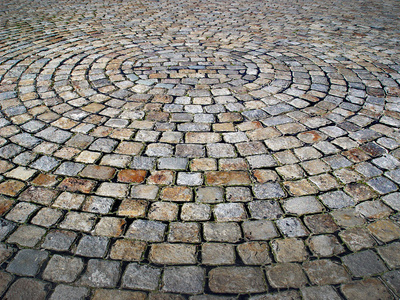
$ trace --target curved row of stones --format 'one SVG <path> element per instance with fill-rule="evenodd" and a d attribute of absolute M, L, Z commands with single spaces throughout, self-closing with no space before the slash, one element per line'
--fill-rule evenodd
<path fill-rule="evenodd" d="M 400 150 L 399 65 L 394 52 L 378 49 L 345 55 L 336 49 L 321 49 L 303 43 L 269 44 L 247 42 L 246 33 L 239 33 L 245 41 L 223 42 L 207 37 L 200 42 L 188 41 L 174 33 L 161 41 L 138 28 L 147 39 L 139 41 L 131 29 L 114 39 L 99 31 L 92 37 L 86 33 L 75 36 L 64 31 L 58 37 L 57 28 L 41 35 L 25 36 L 31 29 L 8 26 L 5 32 L 14 34 L 9 42 L 3 40 L 0 49 L 0 158 L 0 215 L 1 256 L 0 291 L 5 298 L 100 299 L 289 299 L 390 299 L 400 294 L 399 219 Z M 35 10 L 47 10 L 35 2 Z M 207 10 L 210 3 L 198 4 Z M 86 11 L 95 3 L 87 2 Z M 172 41 L 175 34 L 181 41 Z"/>

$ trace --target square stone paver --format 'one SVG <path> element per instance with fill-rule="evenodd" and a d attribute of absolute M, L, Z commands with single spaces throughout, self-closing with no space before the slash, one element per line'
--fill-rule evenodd
<path fill-rule="evenodd" d="M 359 277 L 369 276 L 381 273 L 387 270 L 387 269 L 383 262 L 375 253 L 370 250 L 366 250 L 358 253 L 351 254 L 342 258 L 343 263 L 349 268 L 351 272 L 354 276 Z"/>

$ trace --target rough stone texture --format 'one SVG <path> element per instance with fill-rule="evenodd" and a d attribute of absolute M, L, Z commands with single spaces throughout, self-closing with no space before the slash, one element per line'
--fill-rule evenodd
<path fill-rule="evenodd" d="M 147 207 L 148 207 L 148 202 L 145 200 L 128 199 L 124 199 L 119 206 L 118 211 L 119 212 L 117 212 L 119 216 L 123 216 L 135 218 L 136 217 L 141 217 L 145 216 Z"/>
<path fill-rule="evenodd" d="M 168 241 L 171 242 L 196 243 L 200 243 L 200 224 L 196 223 L 184 222 L 175 222 L 170 224 L 170 229 L 168 235 Z"/>
<path fill-rule="evenodd" d="M 308 277 L 313 284 L 320 285 L 326 285 L 330 284 L 332 285 L 336 284 L 345 283 L 349 281 L 351 277 L 341 265 L 330 260 L 315 260 L 317 261 L 304 262 L 303 267 Z"/>
<path fill-rule="evenodd" d="M 84 265 L 83 266 L 83 261 L 79 258 L 63 256 L 58 255 L 54 255 L 49 261 L 43 274 L 43 278 L 49 281 L 60 282 L 68 282 L 66 283 L 72 282 L 76 279 L 83 269 Z"/>
<path fill-rule="evenodd" d="M 394 268 L 400 267 L 400 242 L 396 242 L 389 245 L 380 247 L 377 248 L 377 251 L 380 256 L 386 263 L 389 267 Z"/>
<path fill-rule="evenodd" d="M 238 299 L 353 299 L 385 298 L 389 289 L 394 298 L 398 297 L 400 182 L 400 79 L 398 31 L 400 8 L 396 0 L 374 1 L 257 1 L 232 0 L 226 5 L 210 0 L 175 1 L 63 0 L 30 1 L 24 0 L 0 1 L 0 261 L 0 298 L 34 298 L 36 294 L 45 299 L 174 299 L 185 300 Z M 14 286 L 27 276 L 35 292 L 28 295 Z M 358 280 L 372 280 L 370 286 Z"/>
<path fill-rule="evenodd" d="M 299 215 L 309 214 L 321 212 L 322 208 L 321 204 L 317 201 L 315 197 L 309 196 L 304 197 L 292 198 L 291 198 L 286 201 L 285 201 L 283 206 L 285 210 L 287 212 Z"/>
<path fill-rule="evenodd" d="M 81 238 L 78 245 L 76 250 L 76 254 L 89 257 L 103 257 L 106 253 L 109 242 L 109 240 L 107 237 L 103 237 L 87 235 Z"/>
<path fill-rule="evenodd" d="M 269 282 L 273 288 L 299 288 L 307 284 L 307 280 L 305 275 L 300 265 L 291 263 L 287 263 L 285 264 L 278 264 L 274 266 L 267 268 L 266 274 Z"/>
<path fill-rule="evenodd" d="M 244 207 L 243 204 L 235 203 L 224 203 L 222 204 L 217 204 L 214 208 L 214 215 L 218 223 L 219 222 L 226 222 L 237 221 L 235 222 L 241 221 L 246 219 L 247 215 Z"/>
<path fill-rule="evenodd" d="M 90 291 L 88 288 L 82 287 L 75 287 L 62 284 L 59 284 L 55 289 L 50 298 L 52 300 L 59 300 L 66 299 L 66 298 L 75 300 L 84 299 L 89 295 Z"/>
<path fill-rule="evenodd" d="M 284 291 L 280 292 L 272 293 L 258 295 L 254 296 L 252 296 L 248 299 L 255 300 L 283 300 L 287 299 L 294 300 L 300 300 L 301 298 L 299 292 L 295 291 Z"/>
<path fill-rule="evenodd" d="M 267 289 L 265 281 L 264 275 L 261 269 L 257 268 L 249 267 L 220 267 L 214 269 L 210 271 L 209 276 L 209 284 L 210 288 L 213 292 L 220 293 L 246 293 L 265 292 Z"/>
<path fill-rule="evenodd" d="M 249 240 L 269 240 L 273 238 L 278 236 L 277 230 L 275 228 L 272 221 L 264 220 L 258 220 L 254 221 L 246 221 L 242 223 L 242 227 L 244 235 L 245 238 Z"/>
<path fill-rule="evenodd" d="M 194 245 L 184 244 L 170 244 L 165 243 L 161 244 L 154 244 L 151 248 L 149 256 L 149 260 L 153 263 L 163 265 L 173 265 L 192 264 L 196 264 L 196 248 Z"/>
<path fill-rule="evenodd" d="M 202 263 L 206 265 L 216 265 L 214 266 L 223 265 L 230 265 L 235 263 L 236 256 L 235 252 L 234 245 L 227 244 L 221 243 L 204 243 L 201 248 L 201 255 Z"/>
<path fill-rule="evenodd" d="M 305 287 L 301 289 L 301 294 L 302 292 L 303 299 L 308 300 L 320 300 L 318 299 L 325 300 L 331 300 L 329 299 L 336 300 L 340 300 L 341 298 L 332 286 L 320 286 L 316 287 L 314 286 L 312 287 Z"/>
<path fill-rule="evenodd" d="M 128 265 L 122 278 L 122 287 L 131 289 L 148 290 L 155 290 L 158 288 L 160 275 L 161 275 L 161 270 L 159 269 L 144 265 L 140 265 L 136 263 L 132 263 Z"/>
<path fill-rule="evenodd" d="M 358 253 L 351 254 L 342 258 L 343 262 L 350 270 L 353 275 L 357 277 L 369 276 L 381 273 L 387 270 L 383 262 L 375 253 L 370 250 L 366 250 Z"/>
<path fill-rule="evenodd" d="M 181 213 L 181 219 L 184 221 L 206 221 L 210 219 L 211 217 L 211 210 L 210 206 L 206 204 L 194 203 L 186 203 L 182 206 Z"/>
<path fill-rule="evenodd" d="M 400 294 L 400 271 L 398 270 L 394 270 L 384 274 L 382 277 L 389 286 L 396 294 L 398 297 Z"/>
<path fill-rule="evenodd" d="M 345 297 L 349 299 L 380 299 L 384 300 L 389 299 L 393 299 L 393 298 L 389 291 L 381 281 L 375 278 L 366 279 L 361 281 L 356 281 L 351 283 L 345 284 L 341 286 L 341 290 Z"/>
<path fill-rule="evenodd" d="M 304 236 L 308 234 L 308 232 L 301 223 L 299 219 L 293 218 L 283 218 L 285 219 L 280 219 L 276 221 L 278 227 L 283 234 L 288 237 L 299 237 Z"/>
<path fill-rule="evenodd" d="M 396 239 L 400 238 L 400 226 L 399 226 L 395 223 L 389 220 L 379 220 L 374 223 L 368 225 L 368 229 L 373 236 L 384 242 L 389 242 Z"/>
<path fill-rule="evenodd" d="M 272 241 L 271 246 L 277 261 L 280 262 L 300 262 L 305 260 L 308 256 L 305 246 L 302 240 L 294 238 L 289 238 L 285 239 L 277 239 Z"/>
<path fill-rule="evenodd" d="M 88 261 L 87 269 L 83 275 L 79 282 L 82 285 L 92 287 L 100 287 L 111 288 L 115 287 L 119 279 L 120 275 L 120 263 L 116 261 L 109 261 L 97 260 L 93 259 Z"/>
<path fill-rule="evenodd" d="M 122 240 L 118 240 L 112 245 L 110 253 L 110 258 L 112 259 L 130 261 L 139 261 L 141 260 L 143 255 L 146 248 L 146 243 L 144 242 L 132 240 L 124 239 L 120 239 Z"/>
<path fill-rule="evenodd" d="M 277 201 L 273 200 L 262 200 L 258 201 L 253 201 L 247 205 L 250 211 L 251 217 L 255 219 L 265 219 L 274 220 L 280 218 L 283 214 L 283 212 L 279 205 Z"/>
<path fill-rule="evenodd" d="M 41 300 L 45 299 L 48 292 L 49 285 L 43 282 L 34 279 L 26 278 L 20 278 L 12 284 L 5 295 L 4 299 L 24 299 Z"/>
<path fill-rule="evenodd" d="M 241 237 L 241 231 L 239 225 L 235 223 L 212 223 L 208 222 L 203 225 L 204 234 L 204 238 L 208 241 L 225 242 L 231 242 L 233 243 L 238 241 Z"/>
<path fill-rule="evenodd" d="M 199 267 L 191 266 L 186 267 L 169 267 L 165 268 L 163 278 L 163 285 L 162 290 L 168 292 L 178 293 L 193 294 L 199 294 L 204 291 L 204 287 L 205 273 L 203 269 Z"/>
<path fill-rule="evenodd" d="M 162 223 L 154 221 L 136 220 L 132 224 L 129 228 L 126 234 L 127 237 L 145 241 L 150 241 L 159 242 L 164 240 L 164 236 L 166 228 L 166 225 Z"/>
<path fill-rule="evenodd" d="M 34 247 L 41 239 L 44 235 L 46 231 L 46 230 L 40 227 L 29 225 L 22 225 L 8 238 L 7 242 L 9 243 L 13 243 L 26 247 Z"/>
<path fill-rule="evenodd" d="M 51 230 L 46 236 L 44 242 L 42 243 L 42 247 L 46 249 L 53 250 L 61 251 L 65 251 L 69 250 L 69 249 L 76 238 L 77 234 L 73 232 L 69 231 L 55 230 Z"/>
<path fill-rule="evenodd" d="M 370 248 L 377 244 L 376 243 L 376 242 L 369 233 L 367 229 L 355 227 L 356 228 L 351 228 L 343 231 L 339 233 L 339 235 L 343 241 L 347 246 L 351 250 L 355 252 L 365 248 Z"/>
<path fill-rule="evenodd" d="M 7 269 L 8 272 L 23 276 L 34 276 L 38 273 L 41 266 L 44 262 L 48 258 L 49 254 L 47 251 L 43 251 L 27 249 L 22 249 L 24 250 L 20 250 L 8 266 Z"/>
<path fill-rule="evenodd" d="M 93 294 L 93 300 L 109 299 L 122 300 L 145 300 L 147 295 L 143 292 L 132 291 L 120 290 L 100 289 L 96 289 Z"/>
<path fill-rule="evenodd" d="M 8 259 L 10 257 L 11 257 L 16 250 L 12 247 L 5 244 L 0 244 L 0 263 L 2 263 Z"/>
<path fill-rule="evenodd" d="M 270 199 L 281 198 L 285 196 L 285 194 L 279 184 L 275 183 L 266 183 L 262 184 L 257 184 L 253 187 L 253 191 L 256 198 L 261 199 Z"/>
<path fill-rule="evenodd" d="M 313 236 L 308 239 L 308 245 L 312 252 L 316 255 L 320 257 L 326 257 L 335 256 L 340 254 L 344 252 L 345 250 L 338 240 L 334 235 L 320 235 L 316 236 Z"/>

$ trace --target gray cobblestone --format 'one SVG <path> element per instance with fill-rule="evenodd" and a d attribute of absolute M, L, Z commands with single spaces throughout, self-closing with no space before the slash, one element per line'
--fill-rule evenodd
<path fill-rule="evenodd" d="M 106 261 L 93 259 L 88 261 L 87 269 L 79 281 L 80 284 L 91 287 L 103 287 L 110 288 L 115 287 L 119 279 L 120 269 L 120 263 L 116 261 Z"/>
<path fill-rule="evenodd" d="M 107 251 L 107 247 L 109 243 L 109 239 L 107 237 L 103 237 L 86 235 L 87 236 L 82 237 L 82 238 L 79 243 L 76 250 L 76 254 L 89 257 L 103 257 Z"/>
<path fill-rule="evenodd" d="M 68 298 L 68 299 L 75 300 L 79 300 L 84 299 L 89 296 L 90 290 L 84 287 L 75 287 L 62 284 L 58 284 L 60 285 L 57 285 L 54 291 L 49 299 L 54 300 L 60 300 Z"/>
<path fill-rule="evenodd" d="M 131 289 L 148 290 L 155 290 L 158 288 L 160 276 L 161 274 L 161 270 L 156 268 L 144 265 L 140 265 L 136 263 L 130 263 L 127 267 L 124 274 L 122 278 L 122 287 Z"/>
<path fill-rule="evenodd" d="M 43 274 L 43 279 L 54 282 L 64 282 L 69 283 L 75 281 L 76 279 L 83 269 L 84 265 L 81 259 L 73 257 L 69 257 L 58 255 L 54 255 L 49 261 Z"/>
<path fill-rule="evenodd" d="M 38 273 L 41 266 L 48 257 L 48 251 L 43 251 L 27 249 L 24 249 L 19 251 L 11 263 L 7 266 L 7 271 L 18 275 L 25 276 L 34 276 Z"/>

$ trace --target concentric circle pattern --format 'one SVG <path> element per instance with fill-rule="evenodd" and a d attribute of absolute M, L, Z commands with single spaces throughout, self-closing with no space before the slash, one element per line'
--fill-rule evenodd
<path fill-rule="evenodd" d="M 0 297 L 7 299 L 310 299 L 397 299 L 400 295 L 400 68 L 399 23 L 400 7 L 398 1 L 233 1 L 190 0 L 137 2 L 125 0 L 41 1 L 10 0 L 0 4 Z"/>

